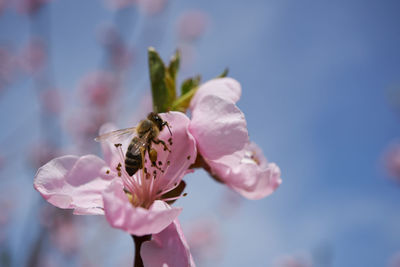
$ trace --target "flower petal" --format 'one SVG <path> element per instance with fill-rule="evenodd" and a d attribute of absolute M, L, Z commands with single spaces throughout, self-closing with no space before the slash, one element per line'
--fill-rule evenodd
<path fill-rule="evenodd" d="M 103 214 L 103 205 L 101 193 L 110 183 L 114 176 L 106 174 L 107 166 L 103 160 L 94 155 L 87 155 L 82 157 L 72 156 L 65 156 L 53 159 L 38 170 L 34 180 L 34 186 L 48 202 L 60 208 L 69 209 L 75 209 L 76 214 Z"/>
<path fill-rule="evenodd" d="M 190 267 L 195 266 L 194 262 L 190 253 L 188 245 L 185 238 L 183 234 L 178 220 L 176 220 L 172 223 L 160 233 L 153 235 L 152 240 L 143 243 L 141 249 L 141 255 L 145 266 L 160 267 L 168 266 L 171 267 Z"/>
<path fill-rule="evenodd" d="M 196 140 L 198 148 L 203 157 L 210 159 L 216 159 L 233 153 L 243 148 L 248 141 L 248 134 L 246 122 L 244 115 L 234 103 L 226 100 L 218 96 L 212 95 L 208 95 L 201 98 L 197 103 L 195 107 L 192 111 L 192 119 L 190 125 L 190 131 Z"/>
<path fill-rule="evenodd" d="M 245 197 L 251 199 L 259 199 L 267 196 L 274 192 L 281 183 L 282 181 L 280 176 L 281 174 L 279 167 L 274 163 L 268 163 L 261 151 L 255 144 L 249 143 L 243 150 L 215 160 L 208 160 L 208 163 L 211 168 L 212 172 L 216 174 L 224 183 Z M 252 153 L 250 158 L 247 153 Z"/>
<path fill-rule="evenodd" d="M 171 127 L 172 136 L 167 129 L 164 129 L 158 139 L 166 141 L 171 137 L 171 144 L 167 144 L 171 152 L 159 150 L 158 154 L 159 160 L 165 163 L 170 162 L 168 168 L 162 177 L 163 181 L 159 183 L 160 187 L 163 187 L 167 184 L 179 183 L 182 178 L 186 173 L 188 169 L 195 161 L 197 153 L 196 144 L 194 137 L 191 134 L 188 129 L 190 120 L 184 113 L 178 112 L 169 112 L 160 114 L 163 120 L 167 122 Z"/>
<path fill-rule="evenodd" d="M 239 82 L 231 78 L 217 78 L 219 79 L 214 79 L 207 82 L 201 85 L 194 96 L 191 101 L 191 110 L 193 110 L 197 104 L 199 100 L 200 100 L 205 96 L 210 95 L 214 95 L 231 102 L 236 103 L 240 99 L 241 93 L 241 87 Z"/>
<path fill-rule="evenodd" d="M 141 207 L 134 207 L 129 201 L 127 196 L 123 190 L 123 186 L 121 180 L 115 180 L 110 185 L 103 193 L 104 209 L 106 218 L 113 227 L 121 229 L 130 233 L 131 234 L 139 236 L 150 234 L 158 233 L 167 227 L 180 213 L 182 209 L 180 208 L 172 208 L 164 202 L 157 199 L 148 210 Z"/>

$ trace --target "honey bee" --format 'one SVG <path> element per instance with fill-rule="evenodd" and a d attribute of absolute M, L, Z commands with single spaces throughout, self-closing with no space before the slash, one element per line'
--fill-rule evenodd
<path fill-rule="evenodd" d="M 95 138 L 95 141 L 101 142 L 106 141 L 117 142 L 128 135 L 134 135 L 127 149 L 125 156 L 125 171 L 132 177 L 140 168 L 141 170 L 144 166 L 145 153 L 147 152 L 152 165 L 154 167 L 161 171 L 162 171 L 157 165 L 157 151 L 152 146 L 152 144 L 162 144 L 164 148 L 164 151 L 170 151 L 164 140 L 158 139 L 159 134 L 166 125 L 172 137 L 172 134 L 168 122 L 162 120 L 162 118 L 157 114 L 152 112 L 148 114 L 147 118 L 140 121 L 136 127 L 127 128 L 114 131 L 107 133 Z M 117 147 L 122 145 L 119 143 L 115 143 L 116 148 Z"/>

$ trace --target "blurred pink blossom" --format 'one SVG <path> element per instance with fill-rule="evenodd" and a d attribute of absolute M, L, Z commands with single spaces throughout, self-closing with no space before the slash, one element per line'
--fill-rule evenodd
<path fill-rule="evenodd" d="M 7 6 L 8 2 L 8 0 L 0 0 L 0 15 L 1 17 L 2 13 Z"/>
<path fill-rule="evenodd" d="M 141 249 L 141 255 L 143 260 L 144 266 L 155 266 L 186 267 L 194 267 L 195 265 L 192 257 L 190 253 L 189 247 L 184 236 L 178 220 L 176 220 L 169 225 L 169 226 L 159 233 L 152 235 L 152 240 L 144 242 Z"/>
<path fill-rule="evenodd" d="M 127 46 L 124 42 L 118 42 L 120 43 L 116 43 L 111 47 L 110 48 L 110 58 L 112 66 L 116 68 L 118 70 L 122 70 L 126 69 L 132 64 L 133 58 L 133 52 Z"/>
<path fill-rule="evenodd" d="M 73 114 L 70 114 L 65 126 L 67 130 L 72 136 L 80 151 L 90 150 L 93 149 L 96 144 L 93 139 L 98 135 L 98 131 L 103 124 L 110 120 L 110 114 L 107 110 L 107 107 L 99 110 L 87 109 L 75 109 Z"/>
<path fill-rule="evenodd" d="M 390 176 L 394 179 L 400 182 L 400 143 L 396 142 L 391 144 L 390 144 L 385 153 L 384 154 L 384 164 L 387 171 Z"/>
<path fill-rule="evenodd" d="M 129 7 L 137 3 L 138 0 L 104 0 L 106 7 L 112 10 L 117 10 Z"/>
<path fill-rule="evenodd" d="M 192 254 L 196 260 L 196 262 L 211 261 L 215 263 L 222 255 L 222 243 L 221 245 L 222 238 L 219 226 L 217 222 L 210 219 L 202 219 L 197 221 L 196 221 L 186 228 L 188 229 L 186 236 L 188 244 L 189 244 Z"/>
<path fill-rule="evenodd" d="M 400 251 L 398 252 L 397 252 L 393 255 L 392 256 L 389 260 L 388 267 L 400 267 Z"/>
<path fill-rule="evenodd" d="M 42 40 L 37 38 L 33 38 L 27 42 L 22 49 L 20 53 L 19 60 L 19 64 L 21 69 L 25 72 L 30 75 L 35 74 L 43 69 L 45 65 L 47 58 L 46 47 Z"/>
<path fill-rule="evenodd" d="M 52 113 L 60 113 L 63 107 L 62 98 L 60 94 L 60 91 L 56 89 L 49 89 L 42 91 L 40 94 L 41 101 L 43 106 L 47 112 Z"/>
<path fill-rule="evenodd" d="M 138 4 L 140 8 L 145 14 L 150 15 L 155 15 L 162 12 L 165 8 L 167 4 L 167 0 L 138 0 Z"/>
<path fill-rule="evenodd" d="M 15 76 L 15 73 L 17 65 L 16 58 L 7 47 L 0 47 L 0 91 L 12 82 Z"/>
<path fill-rule="evenodd" d="M 274 266 L 279 267 L 312 267 L 312 263 L 309 257 L 295 256 L 288 255 L 284 255 L 277 259 Z"/>
<path fill-rule="evenodd" d="M 248 135 L 246 123 L 244 115 L 236 105 L 241 95 L 241 86 L 236 80 L 229 78 L 221 78 L 212 80 L 200 86 L 192 100 L 190 106 L 192 117 L 190 126 L 190 130 L 196 140 L 199 151 L 204 160 L 209 167 L 214 178 L 218 179 L 242 195 L 250 199 L 259 199 L 269 195 L 275 191 L 281 182 L 279 167 L 275 164 L 267 161 L 259 147 L 248 140 Z M 213 120 L 212 124 L 208 123 Z"/>
<path fill-rule="evenodd" d="M 41 7 L 51 1 L 52 0 L 11 0 L 13 1 L 18 12 L 19 12 L 22 14 L 33 14 L 38 11 Z"/>
<path fill-rule="evenodd" d="M 178 48 L 181 54 L 181 68 L 183 69 L 187 69 L 191 67 L 194 63 L 197 55 L 197 53 L 196 49 L 194 45 L 190 43 L 181 43 Z"/>
<path fill-rule="evenodd" d="M 4 156 L 0 154 L 0 172 L 5 166 L 6 160 L 5 156 Z"/>
<path fill-rule="evenodd" d="M 117 93 L 119 85 L 118 79 L 112 73 L 104 71 L 95 71 L 88 74 L 81 80 L 80 85 L 80 91 L 87 102 L 96 106 L 101 107 L 111 103 Z"/>
<path fill-rule="evenodd" d="M 128 140 L 120 145 L 108 143 L 103 143 L 103 150 L 105 161 L 94 155 L 88 155 L 80 157 L 74 156 L 64 156 L 52 160 L 40 168 L 35 177 L 34 186 L 48 202 L 60 208 L 74 209 L 74 214 L 104 214 L 107 220 L 113 227 L 121 229 L 135 235 L 145 235 L 159 232 L 169 225 L 181 212 L 181 208 L 173 208 L 166 203 L 171 198 L 165 198 L 164 194 L 177 187 L 190 165 L 194 162 L 196 155 L 195 141 L 188 131 L 189 119 L 182 113 L 176 112 L 158 114 L 171 125 L 172 139 L 177 141 L 170 143 L 170 151 L 165 151 L 162 146 L 152 146 L 157 149 L 159 166 L 164 166 L 164 169 L 153 167 L 147 155 L 145 166 L 131 177 L 125 170 L 125 152 L 130 141 Z M 165 140 L 170 139 L 170 132 L 163 130 L 158 138 Z M 105 125 L 102 130 L 102 134 L 113 130 L 110 125 Z"/>
<path fill-rule="evenodd" d="M 127 45 L 115 27 L 110 25 L 103 25 L 98 32 L 98 37 L 100 44 L 104 45 L 109 55 L 110 60 L 110 64 L 117 70 L 123 70 L 129 67 L 133 60 L 133 51 Z"/>
<path fill-rule="evenodd" d="M 194 41 L 203 35 L 209 23 L 209 18 L 206 13 L 200 10 L 191 10 L 183 13 L 178 19 L 177 25 L 178 35 L 181 40 L 190 42 Z"/>
<path fill-rule="evenodd" d="M 65 254 L 71 254 L 76 253 L 79 249 L 80 240 L 79 239 L 79 233 L 75 223 L 71 217 L 67 219 L 59 219 L 57 223 L 53 229 L 50 233 L 50 238 L 53 243 L 59 250 Z"/>

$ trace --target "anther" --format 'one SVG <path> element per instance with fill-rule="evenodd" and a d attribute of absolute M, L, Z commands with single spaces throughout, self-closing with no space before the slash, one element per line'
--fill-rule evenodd
<path fill-rule="evenodd" d="M 110 170 L 106 170 L 106 174 L 109 174 L 110 172 Z"/>
<path fill-rule="evenodd" d="M 118 143 L 113 145 L 117 148 L 122 146 L 122 144 L 120 143 Z"/>

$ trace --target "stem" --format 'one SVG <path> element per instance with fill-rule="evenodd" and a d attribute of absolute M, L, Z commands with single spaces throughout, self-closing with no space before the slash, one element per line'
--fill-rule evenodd
<path fill-rule="evenodd" d="M 132 235 L 135 245 L 135 250 L 134 267 L 144 267 L 142 259 L 140 253 L 142 243 L 151 239 L 151 235 L 139 236 Z"/>

